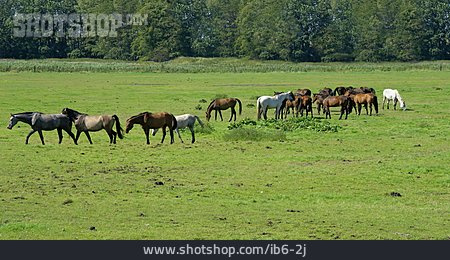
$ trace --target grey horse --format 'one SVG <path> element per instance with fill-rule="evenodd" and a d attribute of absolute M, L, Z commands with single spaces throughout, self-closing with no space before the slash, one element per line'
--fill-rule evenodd
<path fill-rule="evenodd" d="M 59 143 L 61 143 L 63 138 L 62 130 L 66 131 L 73 140 L 77 146 L 77 142 L 74 135 L 71 130 L 72 126 L 72 122 L 67 115 L 59 114 L 45 114 L 38 112 L 22 112 L 24 113 L 11 114 L 10 120 L 7 128 L 11 130 L 19 121 L 26 123 L 30 125 L 32 129 L 27 136 L 25 144 L 29 144 L 28 143 L 30 136 L 38 131 L 42 144 L 45 145 L 44 139 L 42 131 L 46 131 L 57 130 L 59 138 Z"/>
<path fill-rule="evenodd" d="M 185 128 L 189 128 L 191 132 L 192 137 L 191 142 L 193 143 L 195 142 L 194 125 L 197 120 L 201 126 L 204 127 L 203 123 L 197 116 L 189 114 L 185 114 L 183 115 L 175 116 L 175 118 L 177 122 L 177 127 L 175 130 L 177 133 L 182 143 L 184 143 L 182 139 L 180 134 L 179 129 Z M 152 134 L 154 137 L 158 130 L 158 129 L 152 129 Z"/>

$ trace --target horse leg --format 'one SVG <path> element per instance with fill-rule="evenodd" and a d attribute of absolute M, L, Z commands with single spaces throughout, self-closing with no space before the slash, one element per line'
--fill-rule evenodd
<path fill-rule="evenodd" d="M 359 102 L 358 105 L 358 115 L 359 117 L 362 109 L 362 106 Z"/>
<path fill-rule="evenodd" d="M 396 106 L 398 101 L 396 97 L 394 100 L 394 110 L 396 110 Z"/>
<path fill-rule="evenodd" d="M 28 144 L 29 142 L 29 140 L 30 136 L 36 132 L 36 130 L 31 130 L 28 135 L 27 135 L 25 144 Z"/>
<path fill-rule="evenodd" d="M 165 126 L 162 128 L 163 132 L 163 136 L 161 142 L 162 143 L 163 143 L 166 135 L 166 126 Z"/>
<path fill-rule="evenodd" d="M 149 145 L 150 144 L 149 135 L 149 129 L 147 128 L 143 128 L 144 132 L 146 136 L 146 144 Z"/>
<path fill-rule="evenodd" d="M 232 119 L 234 114 L 234 108 L 231 108 L 231 116 L 228 122 L 231 122 Z"/>
<path fill-rule="evenodd" d="M 340 113 L 341 111 L 340 115 L 339 120 L 341 120 L 344 113 L 344 108 L 342 105 L 341 109 Z"/>
<path fill-rule="evenodd" d="M 387 109 L 389 110 L 390 109 L 389 106 L 390 100 L 388 98 L 387 103 Z"/>
<path fill-rule="evenodd" d="M 77 140 L 78 142 L 78 140 L 72 132 L 71 130 L 71 126 L 70 128 L 64 128 L 63 130 L 71 137 L 74 142 L 75 145 L 78 145 Z"/>
<path fill-rule="evenodd" d="M 63 137 L 62 130 L 61 128 L 57 128 L 57 131 L 59 140 L 59 144 L 63 143 L 62 142 Z"/>
<path fill-rule="evenodd" d="M 169 130 L 170 132 L 171 142 L 169 143 L 173 144 L 174 143 L 174 139 L 173 128 L 170 127 Z"/>
<path fill-rule="evenodd" d="M 116 144 L 117 131 L 116 133 L 115 131 L 111 129 L 111 133 L 113 136 L 113 143 Z"/>
<path fill-rule="evenodd" d="M 39 135 L 43 146 L 44 145 L 45 145 L 44 139 L 43 135 L 42 130 L 38 130 Z"/>
<path fill-rule="evenodd" d="M 93 143 L 90 136 L 89 132 L 87 130 L 85 131 L 84 132 L 90 144 L 92 145 Z M 77 137 L 78 135 L 77 140 L 78 140 L 79 135 L 77 132 Z M 80 132 L 79 132 L 80 134 L 82 133 Z"/>
<path fill-rule="evenodd" d="M 370 116 L 372 116 L 372 104 L 369 105 L 370 111 Z"/>
<path fill-rule="evenodd" d="M 110 139 L 110 144 L 114 143 L 113 142 L 113 137 L 114 139 L 112 132 L 107 130 L 106 128 L 105 130 L 107 133 Z"/>
<path fill-rule="evenodd" d="M 366 111 L 366 115 L 369 115 L 368 110 L 368 105 L 366 102 L 364 105 Z"/>
<path fill-rule="evenodd" d="M 217 110 L 215 110 L 215 121 L 217 121 Z"/>
<path fill-rule="evenodd" d="M 383 97 L 383 101 L 382 108 L 384 110 L 385 103 L 386 99 L 386 97 Z"/>
<path fill-rule="evenodd" d="M 193 126 L 189 126 L 189 128 L 191 132 L 192 138 L 191 143 L 195 143 L 195 139 L 194 128 Z"/>
<path fill-rule="evenodd" d="M 77 129 L 77 133 L 75 139 L 77 142 L 80 136 L 82 131 L 78 130 Z"/>
<path fill-rule="evenodd" d="M 179 138 L 182 144 L 183 143 L 185 142 L 183 141 L 178 128 L 174 130 L 177 132 L 175 133 L 177 133 Z"/>
<path fill-rule="evenodd" d="M 219 110 L 219 114 L 221 119 L 221 121 L 223 121 L 223 117 L 221 111 L 222 110 Z"/>
<path fill-rule="evenodd" d="M 264 119 L 267 120 L 267 114 L 268 108 L 266 107 L 264 111 Z"/>

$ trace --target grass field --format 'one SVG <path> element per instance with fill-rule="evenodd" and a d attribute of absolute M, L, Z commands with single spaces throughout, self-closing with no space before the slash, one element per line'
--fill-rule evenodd
<path fill-rule="evenodd" d="M 185 73 L 98 73 L 0 72 L 0 159 L 0 239 L 450 239 L 450 145 L 450 71 L 412 70 L 387 72 L 359 72 Z M 91 114 L 118 114 L 123 124 L 128 117 L 143 111 L 167 111 L 175 114 L 192 113 L 204 117 L 205 103 L 198 103 L 202 99 L 210 100 L 217 96 L 239 97 L 244 103 L 242 118 L 255 119 L 255 96 L 271 94 L 275 90 L 287 90 L 307 87 L 315 90 L 339 85 L 374 86 L 380 95 L 384 88 L 398 88 L 410 109 L 406 111 L 380 110 L 379 116 L 351 115 L 347 121 L 339 121 L 336 108 L 330 123 L 339 126 L 338 132 L 318 132 L 310 130 L 299 130 L 285 133 L 286 141 L 246 140 L 245 136 L 234 141 L 224 138 L 229 132 L 227 122 L 210 122 L 213 131 L 198 134 L 196 144 L 181 144 L 177 138 L 175 145 L 159 144 L 161 133 L 151 139 L 151 145 L 147 146 L 141 129 L 135 128 L 115 145 L 109 145 L 106 132 L 91 133 L 94 144 L 90 146 L 83 134 L 77 147 L 65 134 L 63 144 L 57 145 L 57 132 L 44 132 L 47 145 L 41 145 L 37 134 L 32 136 L 29 145 L 23 144 L 30 127 L 20 123 L 11 131 L 6 129 L 10 113 L 28 111 L 56 113 L 66 106 Z M 185 142 L 190 139 L 188 132 L 182 132 Z M 393 191 L 402 196 L 390 196 Z M 223 117 L 230 118 L 228 110 Z"/>

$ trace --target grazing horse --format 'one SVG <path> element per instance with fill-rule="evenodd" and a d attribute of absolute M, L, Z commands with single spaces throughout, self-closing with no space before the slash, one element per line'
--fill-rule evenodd
<path fill-rule="evenodd" d="M 200 118 L 194 115 L 189 114 L 185 114 L 183 115 L 175 116 L 175 118 L 177 122 L 177 126 L 175 130 L 179 137 L 179 138 L 183 144 L 184 143 L 181 137 L 179 130 L 187 127 L 190 131 L 192 136 L 192 138 L 191 142 L 194 143 L 195 142 L 194 125 L 196 121 L 203 127 L 204 127 L 204 125 Z M 158 131 L 158 129 L 152 129 L 152 135 L 155 136 L 155 135 Z"/>
<path fill-rule="evenodd" d="M 323 101 L 324 111 L 326 118 L 330 118 L 331 120 L 331 114 L 330 107 L 336 107 L 341 106 L 341 113 L 339 119 L 340 120 L 341 120 L 344 113 L 346 114 L 345 119 L 347 119 L 352 110 L 352 107 L 350 101 L 350 97 L 344 96 L 329 96 Z"/>
<path fill-rule="evenodd" d="M 334 96 L 337 96 L 344 95 L 347 90 L 345 87 L 341 86 L 336 88 L 335 89 L 333 93 L 334 93 Z"/>
<path fill-rule="evenodd" d="M 299 101 L 299 106 L 297 107 L 297 111 L 300 111 L 300 114 L 303 118 L 303 113 L 305 109 L 306 111 L 306 117 L 308 117 L 308 113 L 310 112 L 311 114 L 311 118 L 313 118 L 312 99 L 310 96 L 301 96 Z M 297 113 L 298 115 L 298 112 Z"/>
<path fill-rule="evenodd" d="M 372 105 L 373 105 L 377 114 L 378 114 L 378 105 L 377 96 L 371 93 L 365 93 L 363 94 L 358 94 L 353 97 L 353 100 L 358 107 L 358 115 L 360 115 L 362 107 L 363 103 L 364 104 L 366 111 L 367 114 L 369 114 L 368 109 L 368 104 L 370 107 L 370 117 L 372 114 Z"/>
<path fill-rule="evenodd" d="M 385 102 L 387 101 L 387 109 L 389 109 L 389 103 L 392 99 L 394 102 L 394 110 L 396 110 L 397 101 L 398 102 L 400 102 L 400 108 L 404 110 L 406 110 L 406 104 L 403 100 L 398 91 L 398 90 L 389 89 L 385 89 L 383 92 L 383 104 L 382 108 L 384 109 Z"/>
<path fill-rule="evenodd" d="M 78 111 L 68 108 L 64 108 L 61 113 L 68 116 L 74 123 L 77 130 L 76 139 L 77 142 L 82 132 L 85 134 L 90 144 L 93 144 L 89 132 L 94 132 L 99 131 L 104 129 L 107 133 L 110 139 L 110 143 L 116 144 L 116 139 L 117 135 L 120 139 L 123 139 L 123 130 L 121 127 L 119 119 L 117 115 L 110 115 L 92 116 L 78 112 Z M 113 130 L 114 123 L 116 126 L 116 131 Z"/>
<path fill-rule="evenodd" d="M 292 92 L 290 91 L 288 92 L 279 94 L 271 97 L 272 96 L 262 96 L 258 98 L 257 103 L 257 116 L 258 120 L 260 120 L 262 114 L 264 117 L 264 119 L 267 119 L 267 110 L 270 108 L 274 108 L 276 109 L 275 114 L 275 119 L 279 119 L 281 115 L 282 111 L 281 110 L 282 105 L 285 100 L 293 101 L 295 98 Z"/>
<path fill-rule="evenodd" d="M 329 97 L 321 94 L 314 94 L 313 96 L 313 100 L 312 102 L 317 104 L 318 115 L 319 114 L 320 116 L 320 112 L 322 108 L 323 110 L 323 102 L 326 97 Z M 325 114 L 325 111 L 324 112 Z"/>
<path fill-rule="evenodd" d="M 76 145 L 77 143 L 75 137 L 71 130 L 72 126 L 72 122 L 66 115 L 62 114 L 45 114 L 38 112 L 25 112 L 23 113 L 11 114 L 10 120 L 7 128 L 11 130 L 19 121 L 26 123 L 30 125 L 32 129 L 29 133 L 26 138 L 25 144 L 28 144 L 30 136 L 36 132 L 38 132 L 43 146 L 45 144 L 44 139 L 42 131 L 46 131 L 57 130 L 59 139 L 59 144 L 61 144 L 63 137 L 62 130 L 66 131 L 73 140 Z"/>
<path fill-rule="evenodd" d="M 234 115 L 234 121 L 236 121 L 236 113 L 237 115 L 235 108 L 236 104 L 239 103 L 239 115 L 241 115 L 242 111 L 242 104 L 240 100 L 236 98 L 225 98 L 223 99 L 216 99 L 211 102 L 207 109 L 206 114 L 206 118 L 208 122 L 211 118 L 211 114 L 212 110 L 215 110 L 215 120 L 217 120 L 217 113 L 218 111 L 222 122 L 223 120 L 221 110 L 226 110 L 231 107 L 231 116 L 229 120 L 229 123 L 232 119 Z"/>
<path fill-rule="evenodd" d="M 147 144 L 150 144 L 149 135 L 150 129 L 154 129 L 163 128 L 163 136 L 161 142 L 163 144 L 166 134 L 166 128 L 168 127 L 170 131 L 171 140 L 171 144 L 175 143 L 174 142 L 173 130 L 177 128 L 177 122 L 175 118 L 172 114 L 164 112 L 156 113 L 144 112 L 134 116 L 130 117 L 126 122 L 126 134 L 133 128 L 134 124 L 140 124 L 142 127 L 146 136 Z"/>
<path fill-rule="evenodd" d="M 299 89 L 296 91 L 296 95 L 297 94 L 304 96 L 311 96 L 312 93 L 310 89 Z"/>

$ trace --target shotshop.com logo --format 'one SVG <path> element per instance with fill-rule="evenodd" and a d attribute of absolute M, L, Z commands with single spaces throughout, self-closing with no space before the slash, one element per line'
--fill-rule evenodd
<path fill-rule="evenodd" d="M 13 33 L 14 37 L 30 37 L 34 38 L 57 37 L 66 38 L 64 37 L 75 38 L 98 37 L 117 37 L 117 30 L 122 27 L 148 25 L 148 14 L 120 14 L 116 13 L 112 14 L 75 13 L 69 14 L 44 14 L 38 13 L 26 14 L 18 13 L 13 16 L 13 25 L 14 23 Z"/>

